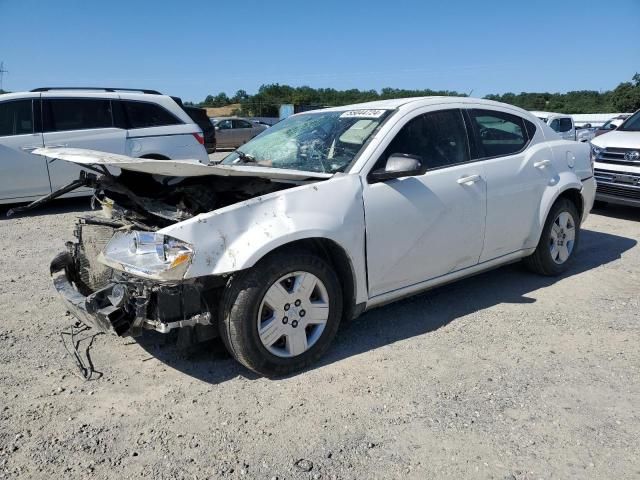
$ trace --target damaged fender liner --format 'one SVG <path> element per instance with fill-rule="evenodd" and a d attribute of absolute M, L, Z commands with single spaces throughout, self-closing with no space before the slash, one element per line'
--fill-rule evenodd
<path fill-rule="evenodd" d="M 191 291 L 191 305 L 187 308 L 182 301 L 176 306 L 176 296 L 182 297 L 182 290 L 178 293 L 163 292 L 155 298 L 154 309 L 158 318 L 154 319 L 145 316 L 151 299 L 145 298 L 141 303 L 137 297 L 132 302 L 135 306 L 135 315 L 124 307 L 124 296 L 118 301 L 114 287 L 127 285 L 114 282 L 87 296 L 82 295 L 75 287 L 70 279 L 73 267 L 71 255 L 65 251 L 55 257 L 50 267 L 54 286 L 61 297 L 68 311 L 85 325 L 103 332 L 121 336 L 137 336 L 144 329 L 155 330 L 161 333 L 167 333 L 173 329 L 201 325 L 212 325 L 210 311 L 196 311 L 201 304 L 194 287 Z M 189 316 L 180 318 L 178 317 L 187 311 L 191 312 Z M 164 321 L 169 317 L 171 321 Z"/>

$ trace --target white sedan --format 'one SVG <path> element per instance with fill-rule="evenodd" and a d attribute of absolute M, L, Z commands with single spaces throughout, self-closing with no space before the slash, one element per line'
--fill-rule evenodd
<path fill-rule="evenodd" d="M 76 231 L 77 241 L 51 262 L 54 282 L 69 310 L 88 325 L 120 335 L 137 335 L 147 328 L 166 333 L 176 328 L 191 340 L 219 335 L 233 356 L 246 367 L 265 375 L 282 375 L 302 369 L 319 359 L 336 335 L 339 323 L 375 307 L 489 269 L 519 260 L 541 275 L 560 275 L 572 264 L 580 239 L 580 227 L 593 205 L 595 186 L 588 145 L 560 139 L 549 127 L 528 112 L 509 105 L 468 98 L 430 97 L 391 100 L 326 109 L 295 115 L 275 125 L 216 165 L 138 159 L 83 150 L 41 149 L 38 153 L 97 169 L 120 167 L 121 174 L 88 177 L 106 216 L 81 219 Z"/>

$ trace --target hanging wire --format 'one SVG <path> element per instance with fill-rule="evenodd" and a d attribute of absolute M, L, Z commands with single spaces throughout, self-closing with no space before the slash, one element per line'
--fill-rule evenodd
<path fill-rule="evenodd" d="M 61 331 L 60 336 L 65 349 L 74 362 L 82 378 L 87 381 L 92 380 L 96 380 L 102 377 L 103 373 L 96 370 L 90 355 L 90 351 L 94 343 L 96 337 L 105 332 L 101 332 L 85 334 L 90 328 L 79 321 Z M 87 343 L 84 349 L 84 353 L 81 349 L 82 343 Z"/>

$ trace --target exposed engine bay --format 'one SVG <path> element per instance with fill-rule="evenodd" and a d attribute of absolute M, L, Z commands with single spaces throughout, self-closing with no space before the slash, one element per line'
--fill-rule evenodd
<path fill-rule="evenodd" d="M 222 177 L 218 176 L 170 177 L 126 170 L 122 170 L 121 175 L 115 176 L 106 171 L 101 175 L 82 173 L 77 186 L 91 186 L 94 190 L 93 207 L 101 206 L 101 212 L 80 218 L 74 230 L 75 241 L 66 242 L 67 251 L 56 256 L 51 264 L 51 273 L 65 272 L 53 280 L 57 289 L 65 294 L 69 307 L 73 308 L 73 298 L 77 299 L 77 308 L 73 313 L 99 329 L 123 336 L 137 336 L 145 329 L 151 329 L 165 333 L 179 328 L 181 343 L 187 344 L 216 336 L 215 320 L 210 312 L 215 312 L 220 290 L 228 279 L 211 276 L 183 282 L 160 282 L 145 279 L 109 268 L 97 259 L 117 231 L 132 229 L 153 232 L 167 226 L 225 206 L 298 185 L 302 181 L 290 180 L 276 181 L 255 177 Z"/>
<path fill-rule="evenodd" d="M 292 187 L 300 182 L 289 183 L 274 182 L 266 179 L 249 177 L 219 177 L 215 176 L 193 177 L 170 177 L 154 175 L 138 172 L 123 170 L 119 176 L 104 175 L 94 178 L 90 182 L 95 191 L 94 199 L 102 205 L 105 217 L 146 230 L 156 230 L 171 224 L 185 220 L 201 213 L 208 212 L 261 195 Z"/>

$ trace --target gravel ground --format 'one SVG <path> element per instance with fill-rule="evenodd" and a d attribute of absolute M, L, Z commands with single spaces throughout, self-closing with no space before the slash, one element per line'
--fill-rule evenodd
<path fill-rule="evenodd" d="M 343 328 L 324 361 L 309 371 L 276 382 L 252 375 L 231 359 L 217 341 L 182 352 L 163 336 L 149 334 L 138 340 L 96 336 L 91 355 L 101 378 L 87 382 L 78 377 L 60 341 L 60 330 L 72 323 L 50 284 L 48 264 L 70 236 L 74 219 L 86 209 L 87 200 L 62 201 L 26 217 L 0 220 L 4 251 L 0 276 L 0 478 L 263 478 L 267 479 L 356 478 L 487 478 L 510 479 L 567 478 L 640 478 L 640 341 L 638 287 L 640 280 L 640 210 L 613 207 L 593 214 L 586 223 L 576 265 L 565 277 L 551 280 L 529 274 L 516 264 L 369 312 Z"/>

